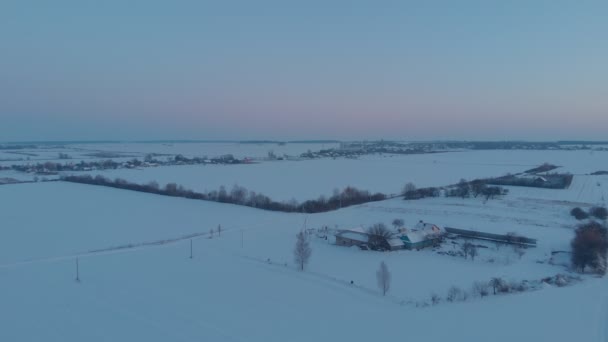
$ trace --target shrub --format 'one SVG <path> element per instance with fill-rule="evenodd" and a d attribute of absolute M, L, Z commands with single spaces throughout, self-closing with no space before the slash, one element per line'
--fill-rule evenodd
<path fill-rule="evenodd" d="M 579 269 L 584 273 L 586 267 L 591 267 L 601 273 L 605 273 L 606 263 L 606 256 L 608 248 L 608 238 L 607 229 L 597 222 L 592 222 L 581 225 L 576 229 L 575 236 L 571 243 L 572 249 L 572 263 L 574 267 Z"/>
<path fill-rule="evenodd" d="M 441 299 L 439 295 L 435 293 L 432 293 L 431 296 L 431 301 L 432 305 L 436 305 L 440 303 Z"/>
<path fill-rule="evenodd" d="M 579 207 L 576 207 L 571 210 L 570 214 L 578 220 L 580 220 L 587 219 L 589 216 L 589 214 Z"/>
<path fill-rule="evenodd" d="M 608 210 L 604 207 L 592 207 L 590 210 L 589 214 L 601 220 L 606 220 L 608 217 Z"/>
<path fill-rule="evenodd" d="M 483 298 L 489 294 L 489 287 L 490 287 L 489 283 L 483 282 L 475 282 L 473 285 L 473 294 L 479 296 Z"/>
<path fill-rule="evenodd" d="M 463 290 L 455 286 L 452 286 L 448 291 L 446 298 L 447 301 L 452 302 L 466 299 L 466 295 L 464 294 Z"/>

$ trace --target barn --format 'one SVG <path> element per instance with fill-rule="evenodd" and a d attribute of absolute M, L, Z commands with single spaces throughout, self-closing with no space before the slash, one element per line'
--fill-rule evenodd
<path fill-rule="evenodd" d="M 369 241 L 369 236 L 362 230 L 364 229 L 356 228 L 354 229 L 350 229 L 341 231 L 335 235 L 335 241 L 336 245 L 345 246 L 349 247 L 352 246 L 358 246 L 367 245 Z"/>

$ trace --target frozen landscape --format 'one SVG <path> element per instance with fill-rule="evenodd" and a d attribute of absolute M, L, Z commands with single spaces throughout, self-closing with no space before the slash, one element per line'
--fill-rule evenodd
<path fill-rule="evenodd" d="M 353 342 L 408 341 L 439 342 L 608 342 L 608 82 L 608 1 L 123 1 L 0 1 L 0 342 Z"/>
<path fill-rule="evenodd" d="M 466 340 L 560 340 L 606 341 L 605 321 L 608 317 L 608 285 L 605 278 L 573 270 L 568 257 L 554 252 L 568 252 L 578 221 L 570 215 L 571 208 L 602 206 L 608 193 L 608 175 L 589 175 L 608 168 L 608 151 L 573 151 L 466 151 L 413 155 L 374 154 L 353 158 L 332 158 L 285 160 L 260 160 L 253 164 L 221 165 L 179 165 L 93 171 L 87 173 L 137 182 L 179 183 L 200 191 L 237 183 L 284 201 L 310 199 L 348 185 L 397 195 L 407 181 L 420 187 L 453 185 L 458 181 L 520 173 L 546 162 L 560 166 L 554 171 L 574 173 L 574 179 L 566 190 L 507 186 L 508 194 L 490 200 L 482 197 L 443 197 L 404 200 L 401 196 L 316 214 L 274 212 L 230 204 L 180 198 L 60 181 L 59 174 L 42 181 L 1 185 L 0 289 L 5 294 L 0 316 L 5 325 L 0 331 L 0 340 L 38 341 L 43 335 L 50 340 L 75 341 L 134 340 L 157 341 L 288 341 L 339 340 L 362 341 L 374 339 L 379 328 L 387 338 L 397 337 L 400 328 L 425 341 Z M 477 239 L 479 251 L 474 261 L 457 255 L 464 240 L 447 240 L 439 246 L 417 250 L 375 251 L 336 245 L 334 235 L 340 231 L 382 223 L 390 227 L 393 219 L 402 219 L 405 227 L 413 227 L 421 220 L 442 226 L 501 234 L 513 233 L 538 240 L 536 246 L 523 249 Z M 304 271 L 299 270 L 292 257 L 296 233 L 305 229 L 314 232 L 308 238 L 313 253 Z M 525 284 L 525 290 L 476 296 L 474 286 L 498 277 L 508 284 Z M 140 151 L 127 144 L 88 145 L 88 149 L 118 153 L 165 153 L 163 144 L 148 144 Z M 391 273 L 390 291 L 384 297 L 377 286 L 376 269 L 384 261 Z M 199 152 L 191 144 L 173 144 L 171 154 L 210 155 L 213 147 L 204 146 Z M 33 179 L 34 175 L 4 169 L 0 178 Z M 453 287 L 464 293 L 463 298 L 449 298 Z M 239 144 L 220 153 L 239 153 Z M 569 279 L 564 287 L 550 279 Z M 374 329 L 361 328 L 372 323 Z"/>

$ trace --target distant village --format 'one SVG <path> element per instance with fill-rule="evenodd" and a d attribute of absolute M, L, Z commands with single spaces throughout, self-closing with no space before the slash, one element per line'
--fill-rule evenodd
<path fill-rule="evenodd" d="M 254 162 L 250 158 L 237 159 L 233 155 L 229 154 L 212 158 L 200 157 L 187 158 L 182 155 L 177 155 L 173 157 L 169 157 L 164 160 L 157 159 L 155 154 L 147 154 L 143 161 L 135 158 L 125 161 L 115 161 L 111 159 L 90 161 L 71 162 L 67 161 L 62 163 L 52 161 L 10 165 L 12 166 L 0 166 L 0 170 L 13 170 L 21 172 L 39 175 L 56 175 L 62 171 L 82 172 L 113 169 L 133 169 L 151 167 L 178 165 L 220 164 L 246 164 Z M 60 159 L 68 160 L 72 158 L 60 155 Z"/>

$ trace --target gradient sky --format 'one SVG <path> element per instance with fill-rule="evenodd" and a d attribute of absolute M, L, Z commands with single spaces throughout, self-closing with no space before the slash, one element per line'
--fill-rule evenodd
<path fill-rule="evenodd" d="M 40 140 L 249 139 L 302 139 L 325 138 L 348 139 L 531 139 L 607 139 L 608 117 L 608 1 L 312 1 L 203 1 L 55 0 L 51 1 L 1 0 L 0 5 L 0 141 Z"/>

